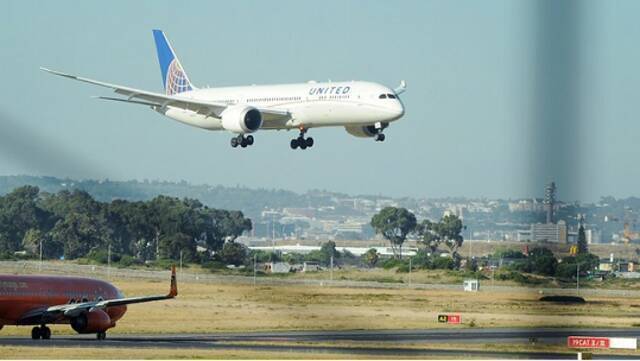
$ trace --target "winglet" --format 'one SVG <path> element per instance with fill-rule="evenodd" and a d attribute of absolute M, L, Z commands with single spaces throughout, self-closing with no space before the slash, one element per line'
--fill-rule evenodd
<path fill-rule="evenodd" d="M 176 269 L 175 265 L 172 265 L 171 272 L 171 278 L 170 291 L 168 295 L 166 296 L 171 297 L 175 297 L 178 295 L 177 284 L 176 273 Z"/>

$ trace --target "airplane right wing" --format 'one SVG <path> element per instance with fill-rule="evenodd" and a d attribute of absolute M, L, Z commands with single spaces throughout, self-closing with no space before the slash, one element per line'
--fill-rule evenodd
<path fill-rule="evenodd" d="M 112 89 L 118 94 L 126 96 L 126 98 L 108 97 L 103 96 L 97 97 L 100 99 L 124 102 L 161 108 L 169 106 L 192 111 L 202 115 L 220 118 L 223 112 L 230 105 L 226 104 L 205 101 L 174 95 L 166 95 L 128 87 L 113 84 L 73 75 L 41 67 L 40 69 L 46 72 L 63 77 L 95 85 Z M 263 114 L 263 118 L 267 126 L 273 123 L 285 122 L 292 118 L 289 112 L 265 108 L 256 108 Z"/>

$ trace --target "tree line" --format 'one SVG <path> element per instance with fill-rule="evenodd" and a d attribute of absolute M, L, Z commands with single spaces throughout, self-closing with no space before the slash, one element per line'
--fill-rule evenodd
<path fill-rule="evenodd" d="M 465 228 L 460 218 L 454 215 L 446 215 L 436 222 L 426 219 L 419 223 L 414 214 L 405 208 L 387 207 L 372 217 L 371 224 L 375 231 L 389 241 L 395 257 L 398 261 L 402 260 L 402 247 L 408 236 L 414 236 L 422 247 L 413 258 L 413 265 L 419 268 L 432 269 L 438 268 L 451 269 L 460 268 L 462 257 L 457 253 L 463 243 L 462 231 Z M 569 279 L 576 276 L 577 272 L 584 273 L 595 270 L 599 264 L 599 258 L 589 252 L 582 219 L 580 221 L 576 249 L 576 253 L 558 260 L 550 249 L 541 246 L 537 247 L 526 253 L 515 251 L 509 251 L 494 254 L 491 258 L 509 259 L 510 263 L 505 269 L 518 272 L 517 276 L 521 277 L 521 273 L 531 273 L 546 276 L 551 276 L 561 279 Z M 476 271 L 479 265 L 476 259 L 466 259 L 465 268 L 471 271 Z M 451 257 L 441 257 L 436 253 L 442 245 L 449 250 Z M 377 260 L 374 249 L 364 255 L 369 258 L 374 265 Z M 402 262 L 398 262 L 397 266 L 404 266 Z"/>
<path fill-rule="evenodd" d="M 0 258 L 13 258 L 18 252 L 37 257 L 42 246 L 43 257 L 49 259 L 73 259 L 98 256 L 110 249 L 114 259 L 124 258 L 133 261 L 142 262 L 163 259 L 178 260 L 181 254 L 185 262 L 208 261 L 214 258 L 216 253 L 221 253 L 225 243 L 232 243 L 241 234 L 252 229 L 251 221 L 240 212 L 209 208 L 195 199 L 158 196 L 148 201 L 137 201 L 115 200 L 108 202 L 97 201 L 87 192 L 80 190 L 64 190 L 54 194 L 41 192 L 37 186 L 22 186 L 0 198 Z M 203 252 L 197 252 L 199 246 Z"/>

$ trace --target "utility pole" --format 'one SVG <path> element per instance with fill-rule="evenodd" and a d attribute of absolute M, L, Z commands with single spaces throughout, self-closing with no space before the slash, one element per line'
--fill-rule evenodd
<path fill-rule="evenodd" d="M 258 254 L 254 253 L 253 262 L 253 282 L 254 288 L 256 285 L 256 265 L 257 255 Z"/>
<path fill-rule="evenodd" d="M 411 278 L 412 270 L 412 257 L 410 257 L 409 260 L 409 287 L 411 287 L 412 281 L 412 276 Z"/>
<path fill-rule="evenodd" d="M 110 279 L 110 275 L 111 261 L 111 245 L 109 242 L 108 249 L 108 279 Z"/>
<path fill-rule="evenodd" d="M 42 270 L 43 258 L 43 241 L 44 240 L 40 239 L 39 256 L 40 260 L 39 267 L 39 272 L 43 271 Z"/>
<path fill-rule="evenodd" d="M 331 283 L 333 280 L 333 271 L 334 257 L 332 253 L 330 260 L 330 277 Z"/>
<path fill-rule="evenodd" d="M 577 263 L 576 284 L 576 291 L 579 292 L 579 275 L 580 267 L 580 263 Z"/>
<path fill-rule="evenodd" d="M 179 273 L 182 274 L 183 260 L 183 250 L 180 250 L 180 260 Z"/>

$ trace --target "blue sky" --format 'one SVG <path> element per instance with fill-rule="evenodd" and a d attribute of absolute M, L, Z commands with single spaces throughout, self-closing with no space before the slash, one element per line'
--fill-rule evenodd
<path fill-rule="evenodd" d="M 0 174 L 34 174 L 84 178 L 185 180 L 189 182 L 298 190 L 316 189 L 397 196 L 541 197 L 545 181 L 557 180 L 561 200 L 597 200 L 601 195 L 637 196 L 640 167 L 636 166 L 640 150 L 635 141 L 640 133 L 638 100 L 640 52 L 638 45 L 640 2 L 468 1 L 210 1 L 178 3 L 174 1 L 58 1 L 52 2 L 4 1 L 0 3 L 1 78 L 6 82 L 0 89 Z M 406 116 L 388 129 L 385 143 L 351 137 L 342 128 L 311 130 L 317 146 L 307 151 L 290 151 L 288 144 L 295 132 L 257 132 L 255 146 L 244 150 L 229 148 L 230 133 L 211 132 L 178 124 L 144 107 L 99 101 L 92 95 L 110 95 L 108 90 L 53 77 L 37 70 L 42 66 L 132 87 L 160 91 L 162 86 L 151 31 L 154 27 L 164 29 L 194 84 L 215 86 L 332 80 L 370 80 L 393 86 L 405 78 L 409 89 L 402 97 L 406 107 Z M 565 32 L 566 17 L 573 19 L 572 31 Z"/>

